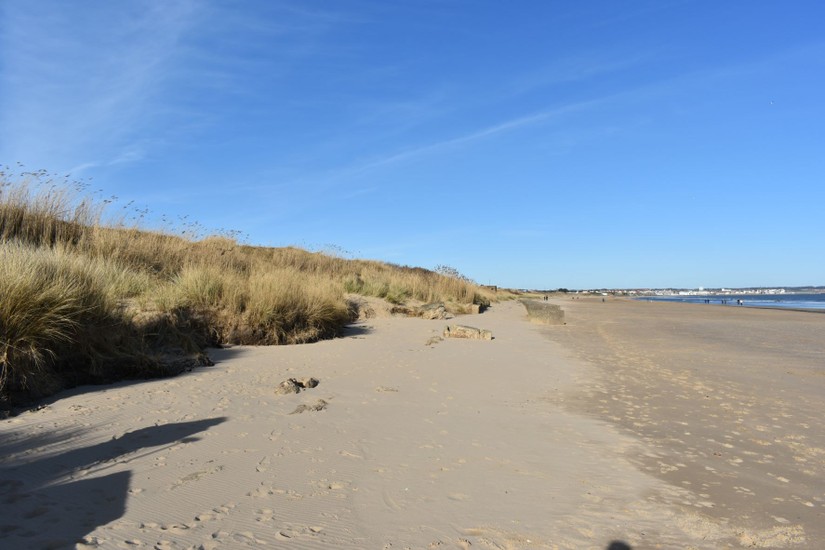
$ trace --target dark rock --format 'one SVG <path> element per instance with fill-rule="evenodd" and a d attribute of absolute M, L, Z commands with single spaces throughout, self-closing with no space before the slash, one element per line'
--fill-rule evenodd
<path fill-rule="evenodd" d="M 416 316 L 426 319 L 433 320 L 443 319 L 447 318 L 448 313 L 444 304 L 439 302 L 440 303 L 434 303 L 426 304 L 416 308 Z"/>
<path fill-rule="evenodd" d="M 446 327 L 443 334 L 444 338 L 460 338 L 486 340 L 493 340 L 492 331 L 461 325 L 451 325 Z"/>
<path fill-rule="evenodd" d="M 275 394 L 296 394 L 305 389 L 316 387 L 320 382 L 314 378 L 303 378 L 299 379 L 293 378 L 289 378 L 281 383 L 275 390 Z"/>
<path fill-rule="evenodd" d="M 554 325 L 561 325 L 565 324 L 564 319 L 564 312 L 560 306 L 536 300 L 521 300 L 527 311 L 529 320 L 534 323 Z"/>

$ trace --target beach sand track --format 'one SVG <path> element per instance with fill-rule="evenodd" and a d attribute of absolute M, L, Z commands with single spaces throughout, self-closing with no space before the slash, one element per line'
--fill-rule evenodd
<path fill-rule="evenodd" d="M 69 391 L 43 408 L 3 421 L 0 467 L 0 500 L 13 505 L 0 524 L 0 547 L 66 547 L 81 539 L 80 548 L 237 548 L 265 546 L 303 548 L 604 548 L 617 539 L 637 548 L 711 548 L 776 542 L 787 545 L 810 538 L 809 526 L 790 518 L 788 524 L 751 524 L 718 517 L 697 504 L 715 497 L 700 486 L 689 486 L 667 477 L 671 447 L 647 433 L 630 431 L 619 421 L 631 410 L 642 423 L 649 414 L 639 402 L 617 411 L 599 402 L 617 394 L 597 391 L 606 381 L 600 367 L 564 349 L 575 342 L 550 342 L 544 329 L 529 324 L 519 303 L 498 304 L 471 323 L 494 332 L 494 341 L 448 340 L 427 347 L 427 338 L 443 330 L 444 322 L 391 318 L 372 319 L 343 338 L 310 345 L 264 348 L 237 347 L 213 352 L 216 364 L 173 379 Z M 298 394 L 278 395 L 275 390 L 284 379 L 315 377 L 322 383 Z M 298 407 L 320 401 L 327 403 L 325 410 L 289 415 Z M 633 380 L 628 373 L 622 392 L 634 394 Z M 627 356 L 629 365 L 645 358 Z M 549 330 L 574 331 L 573 325 Z"/>
<path fill-rule="evenodd" d="M 578 300 L 566 305 L 572 330 L 545 334 L 600 371 L 585 390 L 566 399 L 567 409 L 610 420 L 626 433 L 644 440 L 646 450 L 632 459 L 639 467 L 677 487 L 689 488 L 692 496 L 682 501 L 685 513 L 698 508 L 717 534 L 732 534 L 743 547 L 815 547 L 825 536 L 821 519 L 825 510 L 825 430 L 818 421 L 825 398 L 825 342 L 825 317 L 811 313 L 682 304 L 669 304 L 622 300 Z"/>

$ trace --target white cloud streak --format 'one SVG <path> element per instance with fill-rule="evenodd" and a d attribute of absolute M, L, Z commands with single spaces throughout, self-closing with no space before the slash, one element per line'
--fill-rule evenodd
<path fill-rule="evenodd" d="M 256 4 L 254 11 L 207 0 L 137 0 L 130 2 L 67 3 L 60 0 L 9 0 L 0 4 L 0 145 L 0 160 L 7 162 L 22 161 L 30 167 L 42 167 L 62 171 L 71 168 L 78 171 L 139 161 L 167 146 L 199 141 L 190 138 L 219 124 L 227 106 L 261 104 L 270 98 L 272 79 L 284 78 L 308 56 L 326 55 L 322 38 L 330 27 L 347 21 L 336 12 L 305 9 L 300 3 L 288 1 Z"/>
<path fill-rule="evenodd" d="M 382 158 L 375 159 L 359 165 L 345 168 L 335 174 L 341 176 L 353 176 L 404 161 L 409 161 L 417 157 L 430 154 L 436 154 L 442 151 L 468 144 L 509 132 L 541 124 L 561 116 L 594 107 L 607 99 L 597 99 L 595 100 L 578 102 L 552 109 L 544 110 L 532 113 L 496 124 L 459 136 L 408 149 Z"/>
<path fill-rule="evenodd" d="M 188 0 L 162 3 L 104 4 L 69 4 L 57 1 L 32 3 L 12 0 L 4 3 L 0 15 L 4 32 L 0 44 L 0 85 L 3 99 L 0 109 L 1 132 L 0 153 L 7 161 L 20 160 L 61 169 L 71 165 L 81 168 L 136 159 L 143 155 L 135 137 L 147 119 L 157 115 L 153 104 L 171 70 L 177 42 L 192 20 L 194 5 Z"/>

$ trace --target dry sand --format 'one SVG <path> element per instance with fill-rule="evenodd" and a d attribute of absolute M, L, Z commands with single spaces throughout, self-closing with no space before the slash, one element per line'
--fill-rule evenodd
<path fill-rule="evenodd" d="M 559 301 L 567 311 L 568 326 L 542 327 L 529 324 L 520 303 L 498 304 L 482 315 L 462 318 L 461 322 L 494 331 L 494 341 L 434 340 L 446 322 L 391 318 L 374 319 L 353 328 L 345 338 L 303 346 L 214 350 L 215 365 L 169 380 L 79 389 L 0 424 L 0 548 L 238 548 L 267 546 L 289 548 L 658 548 L 780 547 L 815 548 L 825 537 L 825 433 L 819 419 L 825 399 L 825 314 L 611 301 Z M 319 385 L 287 396 L 275 392 L 284 379 L 317 377 Z"/>

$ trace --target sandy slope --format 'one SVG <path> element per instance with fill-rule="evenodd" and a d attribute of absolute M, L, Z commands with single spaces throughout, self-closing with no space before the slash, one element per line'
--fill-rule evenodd
<path fill-rule="evenodd" d="M 585 332 L 588 323 L 545 329 L 527 324 L 521 304 L 508 303 L 460 321 L 494 331 L 494 341 L 447 340 L 426 345 L 447 323 L 412 319 L 374 319 L 353 329 L 346 338 L 303 346 L 216 350 L 211 354 L 217 364 L 174 379 L 74 391 L 37 410 L 0 423 L 0 548 L 77 547 L 130 548 L 238 548 L 263 546 L 301 548 L 603 548 L 622 540 L 634 548 L 713 547 L 775 541 L 779 545 L 805 543 L 805 527 L 789 517 L 784 524 L 754 525 L 706 513 L 707 493 L 646 467 L 671 457 L 649 435 L 628 430 L 610 411 L 598 410 L 598 390 L 606 381 L 599 358 L 580 355 L 571 331 Z M 275 389 L 286 377 L 318 377 L 320 385 L 296 395 L 277 395 Z"/>

